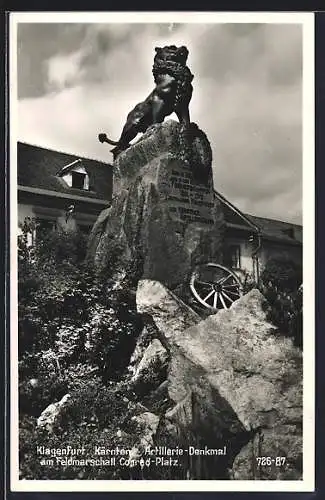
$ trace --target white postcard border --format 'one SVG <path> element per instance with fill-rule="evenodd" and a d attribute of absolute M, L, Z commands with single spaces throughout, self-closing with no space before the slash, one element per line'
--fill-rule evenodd
<path fill-rule="evenodd" d="M 315 207 L 314 147 L 314 13 L 273 13 L 159 12 L 128 13 L 106 12 L 16 12 L 10 14 L 9 66 L 10 76 L 10 307 L 10 356 L 11 360 L 10 373 L 11 392 L 10 397 L 10 490 L 17 492 L 39 491 L 56 492 L 163 491 L 219 491 L 312 492 L 315 487 L 315 321 L 314 313 L 315 255 L 314 205 Z M 303 332 L 304 340 L 303 364 L 304 376 L 303 385 L 304 389 L 303 440 L 303 479 L 299 481 L 243 481 L 197 480 L 193 481 L 117 480 L 19 480 L 18 435 L 18 368 L 17 285 L 17 165 L 17 23 L 38 23 L 80 22 L 89 23 L 169 23 L 266 23 L 301 24 L 303 28 L 303 251 L 304 301 Z"/>

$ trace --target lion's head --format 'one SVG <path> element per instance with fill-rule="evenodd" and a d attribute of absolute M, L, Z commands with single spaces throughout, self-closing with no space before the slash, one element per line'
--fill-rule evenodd
<path fill-rule="evenodd" d="M 188 51 L 185 46 L 177 47 L 174 45 L 162 47 L 155 47 L 156 54 L 153 62 L 162 61 L 170 61 L 177 62 L 185 67 L 188 55 Z"/>

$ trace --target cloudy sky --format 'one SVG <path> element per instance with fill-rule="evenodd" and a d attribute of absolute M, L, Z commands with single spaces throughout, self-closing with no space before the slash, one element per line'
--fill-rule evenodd
<path fill-rule="evenodd" d="M 251 214 L 301 223 L 302 209 L 302 29 L 300 25 L 268 24 L 92 24 L 61 23 L 42 24 L 20 23 L 18 27 L 18 56 L 19 140 L 46 147 L 110 162 L 112 158 L 108 147 L 96 141 L 98 133 L 104 130 L 111 139 L 118 139 L 128 112 L 153 89 L 153 80 L 151 71 L 155 47 L 167 44 L 186 45 L 189 50 L 188 64 L 194 76 L 194 91 L 190 107 L 191 119 L 205 131 L 212 145 L 215 188 L 243 211 Z"/>

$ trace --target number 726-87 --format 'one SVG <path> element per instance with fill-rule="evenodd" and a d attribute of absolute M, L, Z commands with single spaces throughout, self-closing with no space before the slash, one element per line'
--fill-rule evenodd
<path fill-rule="evenodd" d="M 258 456 L 257 458 L 256 456 L 257 466 L 260 467 L 266 466 L 270 466 L 274 465 L 279 467 L 284 465 L 286 461 L 286 457 L 282 457 L 278 456 L 277 457 L 263 456 Z"/>

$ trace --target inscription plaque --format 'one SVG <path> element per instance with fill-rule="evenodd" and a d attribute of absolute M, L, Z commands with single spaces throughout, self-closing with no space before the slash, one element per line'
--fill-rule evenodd
<path fill-rule="evenodd" d="M 210 226 L 214 224 L 214 201 L 212 176 L 210 175 L 203 181 L 199 181 L 195 176 L 192 168 L 182 163 L 174 163 L 170 168 L 165 190 L 165 198 L 168 204 L 170 214 L 173 219 L 185 223 L 198 223 Z"/>

